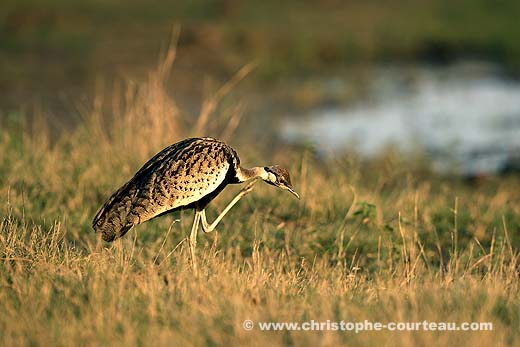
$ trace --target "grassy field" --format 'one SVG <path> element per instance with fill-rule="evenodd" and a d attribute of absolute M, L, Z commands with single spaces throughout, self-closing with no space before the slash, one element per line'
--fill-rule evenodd
<path fill-rule="evenodd" d="M 423 158 L 405 158 L 390 151 L 367 163 L 352 153 L 326 160 L 313 157 L 311 149 L 278 146 L 266 137 L 252 141 L 249 137 L 254 120 L 243 117 L 238 106 L 225 95 L 247 69 L 205 101 L 200 115 L 193 120 L 180 111 L 163 85 L 174 57 L 171 53 L 144 84 L 123 83 L 106 93 L 100 93 L 91 104 L 77 106 L 83 119 L 74 130 L 53 138 L 45 131 L 44 116 L 36 114 L 30 122 L 13 120 L 0 131 L 0 346 L 221 346 L 394 346 L 456 345 L 461 346 L 516 346 L 520 344 L 520 313 L 518 248 L 520 244 L 520 176 L 487 177 L 472 182 L 434 175 Z M 90 225 L 94 214 L 107 197 L 153 154 L 181 138 L 204 134 L 226 139 L 237 149 L 245 166 L 277 163 L 288 167 L 301 200 L 294 199 L 290 194 L 262 184 L 231 211 L 213 234 L 199 234 L 199 276 L 191 271 L 186 239 L 193 215 L 188 211 L 142 224 L 119 241 L 109 244 L 98 244 Z M 243 320 L 261 321 L 400 321 L 493 322 L 493 331 L 453 332 L 417 331 L 413 332 L 263 331 L 242 329 Z M 238 187 L 230 187 L 210 205 L 210 218 L 226 204 Z"/>

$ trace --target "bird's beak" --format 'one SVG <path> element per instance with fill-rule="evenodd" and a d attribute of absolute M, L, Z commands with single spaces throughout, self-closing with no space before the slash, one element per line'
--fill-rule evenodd
<path fill-rule="evenodd" d="M 289 186 L 285 187 L 285 189 L 289 191 L 292 194 L 298 199 L 300 199 L 300 197 L 298 193 L 296 193 L 296 191 L 291 187 L 287 187 Z"/>

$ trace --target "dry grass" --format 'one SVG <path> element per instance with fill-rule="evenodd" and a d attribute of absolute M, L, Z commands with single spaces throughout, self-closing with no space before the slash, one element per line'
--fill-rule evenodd
<path fill-rule="evenodd" d="M 419 346 L 441 345 L 480 346 L 520 345 L 520 313 L 518 252 L 520 220 L 520 178 L 516 177 L 491 178 L 476 185 L 432 175 L 426 168 L 389 153 L 370 163 L 362 163 L 353 155 L 323 163 L 311 157 L 307 151 L 286 148 L 269 153 L 272 161 L 289 166 L 302 201 L 267 186 L 259 187 L 228 215 L 216 233 L 199 236 L 200 275 L 196 278 L 191 271 L 185 238 L 191 223 L 191 212 L 182 213 L 180 223 L 172 224 L 172 217 L 164 217 L 137 227 L 120 241 L 98 250 L 90 225 L 91 218 L 104 199 L 152 154 L 184 136 L 203 134 L 233 138 L 246 165 L 260 163 L 262 150 L 234 132 L 240 120 L 237 105 L 217 106 L 229 89 L 225 86 L 202 107 L 201 116 L 190 121 L 168 96 L 164 82 L 176 54 L 171 50 L 165 54 L 164 64 L 140 85 L 125 83 L 111 91 L 108 100 L 101 91 L 91 105 L 79 108 L 84 120 L 78 128 L 52 142 L 44 132 L 13 126 L 0 133 L 0 193 L 4 202 L 0 209 L 0 346 L 120 345 L 165 346 L 175 345 L 330 346 L 344 345 Z M 267 332 L 242 330 L 242 320 L 264 321 L 448 321 L 493 321 L 494 331 L 483 332 L 301 332 Z M 211 205 L 217 209 L 223 206 L 233 191 L 231 187 Z M 238 81 L 250 68 L 245 66 L 230 83 Z"/>

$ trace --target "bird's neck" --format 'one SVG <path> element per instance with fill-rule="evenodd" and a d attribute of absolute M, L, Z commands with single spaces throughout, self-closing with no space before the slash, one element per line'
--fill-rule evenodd
<path fill-rule="evenodd" d="M 237 179 L 241 182 L 244 182 L 251 179 L 256 178 L 261 178 L 266 181 L 268 174 L 264 167 L 260 167 L 244 168 L 239 166 L 239 167 L 236 174 Z"/>

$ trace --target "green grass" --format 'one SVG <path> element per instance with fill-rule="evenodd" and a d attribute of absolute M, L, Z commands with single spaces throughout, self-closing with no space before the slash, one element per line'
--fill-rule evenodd
<path fill-rule="evenodd" d="M 520 70 L 520 46 L 517 39 L 520 35 L 517 19 L 520 8 L 518 1 L 510 0 L 494 4 L 481 0 L 445 1 L 322 1 L 318 3 L 310 1 L 134 1 L 130 3 L 122 1 L 5 0 L 0 13 L 0 75 L 4 86 L 1 104 L 14 109 L 26 100 L 53 103 L 64 100 L 52 93 L 57 90 L 65 94 L 90 92 L 97 76 L 143 75 L 143 67 L 155 61 L 162 42 L 174 24 L 182 26 L 180 43 L 181 53 L 175 78 L 182 79 L 177 88 L 190 95 L 197 94 L 203 79 L 208 75 L 224 78 L 249 61 L 258 61 L 258 68 L 251 78 L 250 87 L 258 92 L 280 85 L 277 93 L 287 89 L 287 80 L 292 78 L 301 84 L 301 79 L 311 76 L 338 76 L 340 68 L 346 76 L 352 76 L 353 70 L 379 63 L 394 62 L 398 63 L 432 61 L 448 62 L 460 58 L 479 58 L 493 61 L 517 74 Z M 42 96 L 43 101 L 34 95 Z"/>
<path fill-rule="evenodd" d="M 235 132 L 240 117 L 231 100 L 219 103 L 226 93 L 220 92 L 206 103 L 207 116 L 194 121 L 182 115 L 163 87 L 170 67 L 167 62 L 143 84 L 122 83 L 120 89 L 98 95 L 92 104 L 82 108 L 82 122 L 73 130 L 52 139 L 36 116 L 30 126 L 12 122 L 0 132 L 0 307 L 0 346 L 94 346 L 249 345 L 256 346 L 405 345 L 514 346 L 520 343 L 518 248 L 520 244 L 520 180 L 519 176 L 490 177 L 476 183 L 432 174 L 424 160 L 387 153 L 367 163 L 352 154 L 323 161 L 304 149 L 272 146 L 266 141 L 250 141 L 252 119 Z M 139 226 L 114 244 L 98 244 L 90 226 L 93 215 L 108 196 L 158 150 L 182 138 L 202 134 L 225 138 L 237 149 L 245 166 L 277 163 L 288 167 L 301 200 L 267 185 L 260 185 L 235 207 L 212 234 L 199 233 L 199 276 L 192 272 L 185 238 L 191 226 L 191 212 L 162 217 Z M 363 332 L 245 331 L 241 323 L 248 318 L 254 321 L 404 321 L 493 322 L 493 331 L 461 332 Z M 210 218 L 224 206 L 238 187 L 229 187 L 210 206 Z M 180 223 L 171 223 L 180 216 Z"/>

